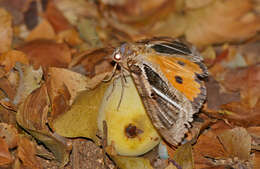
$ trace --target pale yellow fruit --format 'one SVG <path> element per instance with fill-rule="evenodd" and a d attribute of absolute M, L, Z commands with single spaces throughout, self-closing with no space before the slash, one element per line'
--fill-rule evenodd
<path fill-rule="evenodd" d="M 112 82 L 108 88 L 105 94 L 99 111 L 98 124 L 99 129 L 103 132 L 102 129 L 103 120 L 105 120 L 107 124 L 108 129 L 107 130 L 108 135 L 107 139 L 108 145 L 112 145 L 116 151 L 120 155 L 131 156 L 135 156 L 143 154 L 149 151 L 157 145 L 160 141 L 160 137 L 155 129 L 146 113 L 139 95 L 133 81 L 130 77 L 126 77 L 127 82 L 124 86 L 124 92 L 122 94 L 122 86 L 121 79 L 119 78 L 114 81 L 114 90 Z M 118 105 L 120 101 L 121 93 L 123 96 L 121 102 L 118 109 Z"/>

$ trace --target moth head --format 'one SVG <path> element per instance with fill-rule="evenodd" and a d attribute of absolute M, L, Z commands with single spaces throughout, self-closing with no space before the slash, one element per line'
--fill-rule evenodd
<path fill-rule="evenodd" d="M 125 43 L 123 43 L 120 47 L 116 48 L 116 49 L 112 56 L 113 61 L 117 62 L 115 63 L 120 63 L 124 64 L 128 62 L 128 59 L 129 61 L 131 57 L 134 52 L 132 46 L 131 48 L 131 44 Z"/>

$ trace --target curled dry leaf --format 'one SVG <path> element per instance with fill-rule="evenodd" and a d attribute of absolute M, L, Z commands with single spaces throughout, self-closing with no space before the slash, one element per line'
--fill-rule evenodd
<path fill-rule="evenodd" d="M 48 91 L 51 101 L 53 101 L 56 96 L 60 95 L 59 89 L 64 89 L 64 85 L 65 85 L 69 92 L 70 97 L 69 100 L 69 104 L 71 104 L 72 103 L 79 92 L 85 90 L 89 87 L 91 87 L 87 84 L 89 83 L 89 79 L 86 77 L 80 74 L 67 69 L 51 67 L 48 70 L 46 78 L 47 80 L 47 85 Z"/>
<path fill-rule="evenodd" d="M 37 69 L 39 66 L 48 67 L 67 67 L 71 60 L 71 52 L 68 46 L 69 45 L 63 44 L 65 43 L 59 44 L 54 41 L 50 40 L 35 40 L 29 42 L 18 48 L 22 51 L 27 54 L 28 58 L 33 64 Z"/>
<path fill-rule="evenodd" d="M 19 140 L 18 145 L 17 153 L 18 157 L 21 161 L 21 168 L 36 169 L 42 169 L 42 167 L 36 157 L 36 152 L 34 143 L 27 138 L 23 136 L 21 136 Z"/>
<path fill-rule="evenodd" d="M 68 162 L 69 158 L 69 154 L 71 149 L 71 144 L 70 146 L 68 141 L 64 138 L 54 133 L 50 132 L 47 125 L 48 121 L 48 113 L 50 105 L 47 91 L 46 86 L 44 83 L 41 87 L 33 91 L 26 99 L 23 104 L 20 105 L 19 108 L 17 115 L 17 120 L 18 124 L 31 134 L 34 137 L 41 142 L 53 153 L 56 158 L 56 160 L 60 162 L 62 167 L 63 166 Z"/>
<path fill-rule="evenodd" d="M 214 43 L 218 43 L 230 41 L 239 41 L 244 40 L 253 36 L 260 30 L 260 23 L 258 14 L 253 13 L 254 9 L 254 1 L 248 0 L 237 0 L 221 1 L 217 0 L 205 7 L 200 9 L 187 11 L 187 18 L 189 23 L 187 28 L 185 32 L 185 35 L 188 41 L 198 46 L 201 46 Z"/>
<path fill-rule="evenodd" d="M 8 98 L 8 100 L 3 100 L 1 101 L 1 105 L 3 105 L 2 103 L 12 100 L 13 100 L 16 94 L 16 89 L 17 85 L 15 84 L 16 85 L 11 84 L 8 78 L 4 77 L 0 78 L 0 89 L 2 90 L 1 93 L 3 94 L 3 98 L 2 96 L 1 99 Z M 11 74 L 14 73 L 13 71 Z"/>
<path fill-rule="evenodd" d="M 12 149 L 16 147 L 17 146 L 18 138 L 18 133 L 16 128 L 11 125 L 9 125 L 5 123 L 0 123 L 0 138 L 4 139 L 7 144 L 9 149 Z"/>
<path fill-rule="evenodd" d="M 0 40 L 0 54 L 8 51 L 9 49 L 10 51 L 13 35 L 13 30 L 11 26 L 12 22 L 12 18 L 10 14 L 5 10 L 2 8 L 0 8 Z"/>
<path fill-rule="evenodd" d="M 28 95 L 31 94 L 32 91 L 39 87 L 40 87 L 40 83 L 42 79 L 43 72 L 41 68 L 40 68 L 37 70 L 34 69 L 33 66 L 29 65 L 20 64 L 16 64 L 16 67 L 14 67 L 18 70 L 19 74 L 19 83 L 16 90 L 16 95 L 14 96 L 13 103 L 16 105 L 23 102 Z"/>
<path fill-rule="evenodd" d="M 0 168 L 6 166 L 12 162 L 12 158 L 10 153 L 8 149 L 8 145 L 4 139 L 0 138 Z"/>
<path fill-rule="evenodd" d="M 112 72 L 113 67 L 110 62 L 112 61 L 108 59 L 108 56 L 112 55 L 112 54 L 114 50 L 113 48 L 108 47 L 106 48 L 100 48 L 98 49 L 90 50 L 80 53 L 76 56 L 73 59 L 69 66 L 70 68 L 75 69 L 80 66 L 84 67 L 85 72 L 83 73 L 90 77 L 107 72 Z"/>
<path fill-rule="evenodd" d="M 47 120 L 47 116 L 49 108 L 50 105 L 47 91 L 46 86 L 44 83 L 40 88 L 38 88 L 31 93 L 19 107 L 19 109 L 17 115 L 17 121 L 19 125 L 26 129 L 34 130 L 39 131 L 47 131 L 47 125 L 46 127 Z"/>
<path fill-rule="evenodd" d="M 251 143 L 251 137 L 245 128 L 239 127 L 238 127 L 231 130 L 227 130 L 220 134 L 218 137 L 224 148 L 229 157 L 233 158 L 238 157 L 240 160 L 245 161 L 249 160 L 250 159 Z"/>

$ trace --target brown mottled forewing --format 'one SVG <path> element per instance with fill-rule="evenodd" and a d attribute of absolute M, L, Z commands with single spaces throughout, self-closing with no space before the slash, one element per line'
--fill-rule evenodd
<path fill-rule="evenodd" d="M 188 123 L 192 121 L 192 115 L 196 112 L 193 108 L 192 103 L 181 93 L 172 86 L 168 84 L 168 82 L 150 67 L 144 63 L 138 63 L 130 67 L 132 77 L 135 83 L 146 110 L 153 124 L 165 140 L 172 145 L 176 145 L 181 142 L 182 139 L 187 131 L 190 124 Z M 179 108 L 174 106 L 157 94 L 153 89 L 154 88 L 160 91 L 173 101 L 179 105 Z"/>

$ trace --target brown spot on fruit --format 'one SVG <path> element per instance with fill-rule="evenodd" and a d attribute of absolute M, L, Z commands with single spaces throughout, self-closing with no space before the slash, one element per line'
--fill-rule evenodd
<path fill-rule="evenodd" d="M 129 125 L 125 127 L 125 133 L 128 138 L 134 138 L 138 136 L 140 134 L 144 132 L 140 129 L 139 129 L 134 125 L 130 123 Z"/>

